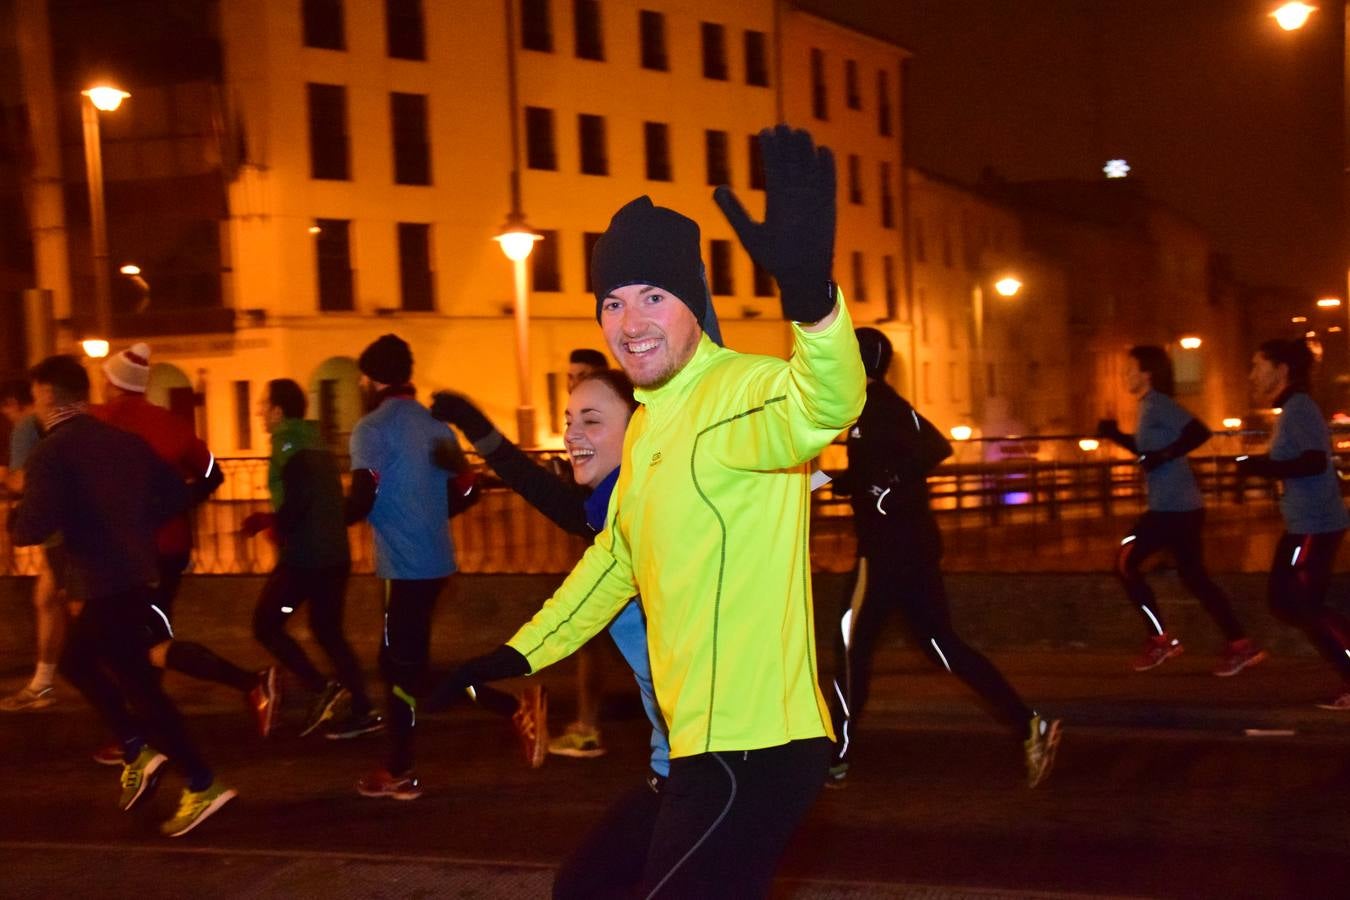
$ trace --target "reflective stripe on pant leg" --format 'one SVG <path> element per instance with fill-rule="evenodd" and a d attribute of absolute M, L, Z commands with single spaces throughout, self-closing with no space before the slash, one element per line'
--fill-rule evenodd
<path fill-rule="evenodd" d="M 730 790 L 726 803 L 717 817 L 685 854 L 677 861 L 655 886 L 647 896 L 647 900 L 656 896 L 662 888 L 708 839 L 729 813 L 737 794 L 737 783 L 735 775 L 730 766 L 724 761 L 719 753 L 714 752 L 709 754 L 725 771 L 729 780 Z"/>

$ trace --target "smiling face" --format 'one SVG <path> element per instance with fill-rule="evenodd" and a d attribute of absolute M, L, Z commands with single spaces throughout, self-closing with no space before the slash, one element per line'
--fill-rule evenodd
<path fill-rule="evenodd" d="M 610 351 L 636 387 L 658 388 L 680 371 L 694 354 L 702 334 L 700 326 L 692 312 L 680 299 L 656 286 L 638 284 L 615 288 L 601 303 L 600 324 Z"/>
<path fill-rule="evenodd" d="M 564 442 L 572 463 L 576 482 L 593 489 L 620 465 L 626 428 L 631 414 L 629 407 L 608 384 L 597 378 L 580 382 L 570 395 L 565 414 Z"/>
<path fill-rule="evenodd" d="M 1259 401 L 1272 404 L 1288 384 L 1288 366 L 1284 364 L 1276 364 L 1259 351 L 1253 355 L 1249 379 L 1256 397 Z"/>

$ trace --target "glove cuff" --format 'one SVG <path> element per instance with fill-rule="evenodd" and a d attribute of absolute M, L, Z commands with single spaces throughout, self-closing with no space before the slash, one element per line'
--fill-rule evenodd
<path fill-rule="evenodd" d="M 839 293 L 837 284 L 829 279 L 813 280 L 799 282 L 779 283 L 782 307 L 785 317 L 801 324 L 814 324 L 829 315 L 838 301 Z"/>

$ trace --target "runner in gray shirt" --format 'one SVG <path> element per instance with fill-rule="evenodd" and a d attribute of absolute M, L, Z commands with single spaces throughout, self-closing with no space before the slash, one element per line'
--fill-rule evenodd
<path fill-rule="evenodd" d="M 1282 479 L 1280 507 L 1286 530 L 1277 544 L 1269 578 L 1268 597 L 1271 610 L 1280 618 L 1298 627 L 1339 673 L 1343 684 L 1339 696 L 1317 706 L 1325 709 L 1350 712 L 1350 619 L 1325 603 L 1334 560 L 1350 520 L 1340 494 L 1338 478 L 1332 464 L 1330 431 L 1319 409 L 1308 393 L 1313 355 L 1304 340 L 1267 340 L 1253 356 L 1250 378 L 1257 397 L 1279 410 L 1268 455 L 1238 457 L 1239 474 Z"/>
<path fill-rule="evenodd" d="M 1097 432 L 1135 455 L 1146 475 L 1147 510 L 1121 542 L 1115 569 L 1130 601 L 1140 609 L 1149 636 L 1133 667 L 1137 672 L 1152 669 L 1184 651 L 1182 643 L 1168 632 L 1154 593 L 1140 572 L 1144 561 L 1160 551 L 1171 550 L 1181 581 L 1219 626 L 1227 642 L 1223 657 L 1212 673 L 1223 678 L 1266 659 L 1268 654 L 1253 643 L 1236 617 L 1226 594 L 1210 577 L 1203 563 L 1203 534 L 1205 513 L 1202 496 L 1186 456 L 1208 440 L 1212 432 L 1173 399 L 1174 377 L 1171 361 L 1163 347 L 1146 345 L 1130 348 L 1125 368 L 1126 389 L 1140 401 L 1136 435 L 1123 434 L 1115 420 L 1102 420 Z"/>

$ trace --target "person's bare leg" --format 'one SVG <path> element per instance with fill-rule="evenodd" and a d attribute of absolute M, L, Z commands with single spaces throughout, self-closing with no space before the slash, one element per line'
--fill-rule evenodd
<path fill-rule="evenodd" d="M 56 699 L 53 686 L 58 664 L 64 644 L 67 619 L 63 592 L 57 589 L 51 568 L 43 558 L 34 584 L 33 601 L 36 632 L 36 661 L 33 676 L 24 688 L 0 700 L 0 710 L 12 712 L 41 709 L 51 705 Z"/>
<path fill-rule="evenodd" d="M 605 753 L 598 727 L 600 701 L 599 680 L 600 672 L 595 650 L 588 644 L 579 649 L 575 655 L 577 666 L 577 715 L 575 721 L 560 735 L 549 742 L 548 750 L 551 754 L 583 758 L 597 757 Z"/>

